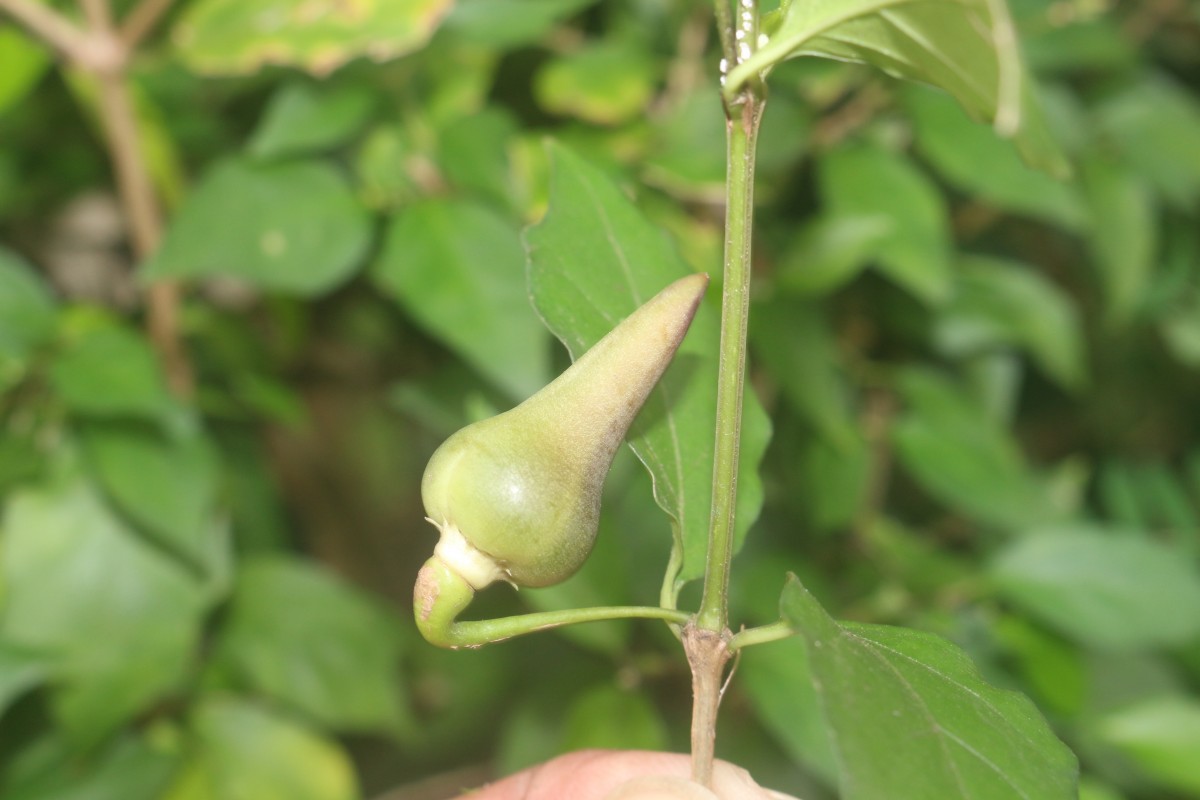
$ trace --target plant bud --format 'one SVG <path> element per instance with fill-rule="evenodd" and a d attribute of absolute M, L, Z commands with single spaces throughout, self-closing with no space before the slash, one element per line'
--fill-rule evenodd
<path fill-rule="evenodd" d="M 512 410 L 464 428 L 450 437 L 433 455 L 422 478 L 422 497 L 428 517 L 442 533 L 434 555 L 477 590 L 500 578 L 519 586 L 542 587 L 560 582 L 576 572 L 591 551 L 597 529 L 602 486 L 616 452 L 638 412 L 672 358 L 687 331 L 709 279 L 699 273 L 674 282 L 623 321 L 549 385 Z"/>

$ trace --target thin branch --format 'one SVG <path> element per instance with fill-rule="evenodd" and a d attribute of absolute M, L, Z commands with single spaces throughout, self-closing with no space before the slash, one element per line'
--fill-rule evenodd
<path fill-rule="evenodd" d="M 86 35 L 69 20 L 49 6 L 30 0 L 0 0 L 0 8 L 26 27 L 30 31 L 72 60 L 80 60 L 79 56 L 86 48 Z"/>
<path fill-rule="evenodd" d="M 853 539 L 863 551 L 869 552 L 870 530 L 877 520 L 886 498 L 891 476 L 893 455 L 890 435 L 897 409 L 896 397 L 885 390 L 878 390 L 868 395 L 861 423 L 869 453 L 869 461 L 866 485 L 851 524 Z"/>
<path fill-rule="evenodd" d="M 109 0 L 78 0 L 78 4 L 83 12 L 92 33 L 111 33 L 113 29 L 113 19 Z"/>
<path fill-rule="evenodd" d="M 167 10 L 171 7 L 173 0 L 142 0 L 125 18 L 121 23 L 119 33 L 119 38 L 128 50 L 132 51 L 152 32 Z"/>
<path fill-rule="evenodd" d="M 100 92 L 98 105 L 119 196 L 127 221 L 134 249 L 139 259 L 145 259 L 157 249 L 163 230 L 162 210 L 142 151 L 136 111 L 126 72 L 130 50 L 118 37 L 109 0 L 78 0 L 88 25 L 81 65 L 98 81 Z M 180 290 L 177 283 L 160 281 L 151 286 L 147 293 L 147 329 L 162 361 L 169 385 L 178 396 L 188 397 L 192 389 L 192 372 L 179 337 Z M 94 50 L 97 57 L 88 57 Z"/>

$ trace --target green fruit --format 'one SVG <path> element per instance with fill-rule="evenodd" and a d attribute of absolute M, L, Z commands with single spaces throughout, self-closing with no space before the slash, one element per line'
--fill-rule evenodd
<path fill-rule="evenodd" d="M 434 555 L 477 590 L 500 578 L 520 586 L 543 587 L 563 581 L 580 567 L 591 550 L 597 530 L 601 491 L 615 453 L 644 402 L 671 360 L 689 325 L 709 280 L 703 275 L 690 275 L 671 284 L 628 317 L 553 382 L 513 410 L 457 431 L 433 454 L 422 480 L 422 496 L 428 517 L 443 534 Z"/>

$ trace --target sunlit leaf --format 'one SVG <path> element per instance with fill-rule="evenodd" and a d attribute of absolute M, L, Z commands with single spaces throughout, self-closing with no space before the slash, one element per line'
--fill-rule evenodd
<path fill-rule="evenodd" d="M 352 0 L 200 0 L 189 5 L 172 33 L 183 59 L 196 71 L 213 74 L 250 74 L 269 64 L 296 66 L 318 75 L 329 73 L 352 59 L 365 56 L 377 62 L 387 61 L 422 47 L 452 3 L 448 0 L 405 0 L 399 3 Z"/>
<path fill-rule="evenodd" d="M 840 796 L 848 800 L 927 800 L 931 798 L 972 798 L 976 800 L 1076 800 L 1076 758 L 1055 736 L 1029 699 L 1015 692 L 997 689 L 985 683 L 971 659 L 948 641 L 928 633 L 884 626 L 835 622 L 793 576 L 785 588 L 781 602 L 782 612 L 807 644 L 812 680 L 829 726 L 832 745 L 840 770 Z"/>
<path fill-rule="evenodd" d="M 526 232 L 530 263 L 529 280 L 535 304 L 549 326 L 576 358 L 604 335 L 619 321 L 669 283 L 689 272 L 674 249 L 603 173 L 563 147 L 555 147 L 550 209 L 543 222 Z M 711 298 L 700 308 L 671 368 L 648 400 L 629 437 L 630 444 L 653 476 L 656 501 L 676 521 L 683 556 L 682 581 L 701 576 L 708 533 L 711 491 L 719 315 Z M 755 472 L 770 433 L 768 419 L 750 390 L 746 395 L 738 505 L 738 543 L 743 538 L 761 503 L 761 485 Z"/>

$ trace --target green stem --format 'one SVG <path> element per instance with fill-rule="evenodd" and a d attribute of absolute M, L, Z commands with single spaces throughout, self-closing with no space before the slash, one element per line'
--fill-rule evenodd
<path fill-rule="evenodd" d="M 734 25 L 732 17 L 731 0 L 714 0 L 714 6 L 718 33 L 721 44 L 724 63 L 721 72 L 723 77 L 728 70 L 733 68 L 737 61 L 737 56 L 734 38 Z"/>
<path fill-rule="evenodd" d="M 419 573 L 414 592 L 414 611 L 417 625 L 423 636 L 434 645 L 451 648 L 474 648 L 526 634 L 578 623 L 631 618 L 659 619 L 679 625 L 686 623 L 690 616 L 685 612 L 657 607 L 598 607 L 534 613 L 480 621 L 456 621 L 457 616 L 468 606 L 475 594 L 474 588 L 463 578 L 435 556 L 429 559 Z"/>
<path fill-rule="evenodd" d="M 754 84 L 727 106 L 727 139 L 728 149 L 726 235 L 712 504 L 704 589 L 696 623 L 699 628 L 711 631 L 723 631 L 727 626 L 727 600 L 730 563 L 733 549 L 748 321 L 753 194 L 756 142 L 765 101 Z"/>
<path fill-rule="evenodd" d="M 748 647 L 780 640 L 793 636 L 797 631 L 786 621 L 781 620 L 771 624 L 745 630 L 733 635 L 728 644 L 728 648 L 732 652 Z"/>

